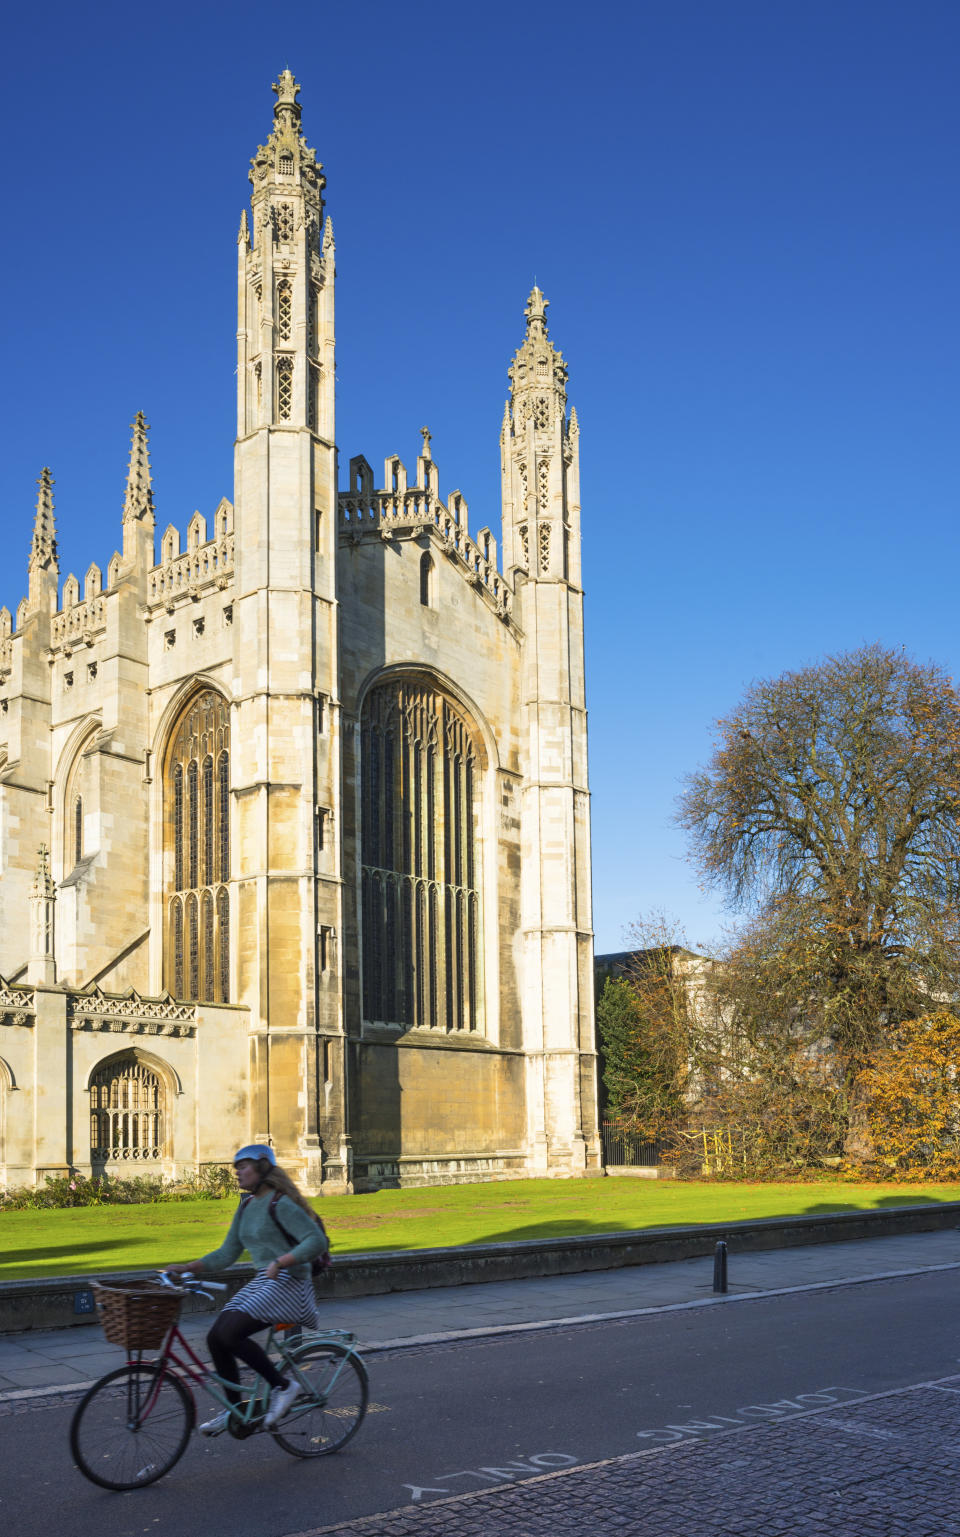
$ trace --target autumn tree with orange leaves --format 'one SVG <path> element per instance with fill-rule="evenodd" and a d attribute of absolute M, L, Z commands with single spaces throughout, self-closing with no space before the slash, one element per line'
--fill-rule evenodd
<path fill-rule="evenodd" d="M 687 782 L 678 816 L 707 884 L 720 889 L 745 919 L 716 977 L 745 1077 L 768 1071 L 774 1081 L 788 1062 L 812 1064 L 820 1086 L 835 1094 L 833 1151 L 850 1150 L 863 1117 L 861 1075 L 876 1052 L 901 1023 L 960 1000 L 960 695 L 943 669 L 873 645 L 751 687 L 734 713 L 718 723 L 718 740 L 710 762 Z"/>

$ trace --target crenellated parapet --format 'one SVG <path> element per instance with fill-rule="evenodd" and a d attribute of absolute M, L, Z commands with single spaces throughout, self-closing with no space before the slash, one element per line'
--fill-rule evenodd
<path fill-rule="evenodd" d="M 489 527 L 480 530 L 475 540 L 469 536 L 467 499 L 456 489 L 443 501 L 439 493 L 439 471 L 429 452 L 429 433 L 424 430 L 426 452 L 418 457 L 417 483 L 410 486 L 406 467 L 396 455 L 385 459 L 384 488 L 375 488 L 372 468 L 362 455 L 350 460 L 350 489 L 338 493 L 339 540 L 348 543 L 367 539 L 428 538 L 435 542 L 470 584 L 483 595 L 504 622 L 512 623 L 513 590 L 498 567 L 497 542 Z"/>
<path fill-rule="evenodd" d="M 101 592 L 81 602 L 69 604 L 65 601 L 69 593 L 65 592 L 64 608 L 53 616 L 51 628 L 51 649 L 56 650 L 78 646 L 92 646 L 96 637 L 105 631 L 107 622 L 107 596 Z"/>
<path fill-rule="evenodd" d="M 148 608 L 163 607 L 170 609 L 181 599 L 197 599 L 215 588 L 222 590 L 232 583 L 234 568 L 234 547 L 233 506 L 225 497 L 219 504 L 214 517 L 214 533 L 208 540 L 205 520 L 198 511 L 191 520 L 187 534 L 187 549 L 181 553 L 179 532 L 169 524 L 161 540 L 161 562 L 149 573 L 147 595 Z"/>

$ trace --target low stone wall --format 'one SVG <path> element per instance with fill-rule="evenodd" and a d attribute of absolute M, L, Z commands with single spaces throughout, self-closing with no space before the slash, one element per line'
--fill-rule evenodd
<path fill-rule="evenodd" d="M 430 1288 L 577 1273 L 711 1256 L 718 1239 L 726 1240 L 731 1256 L 758 1251 L 948 1229 L 960 1224 L 960 1201 L 864 1211 L 812 1213 L 808 1215 L 678 1228 L 650 1229 L 426 1250 L 396 1251 L 339 1257 L 318 1284 L 318 1292 L 323 1298 L 353 1297 Z M 0 1283 L 0 1333 L 95 1323 L 89 1275 Z M 219 1278 L 229 1283 L 229 1293 L 216 1294 L 225 1300 L 252 1276 L 252 1266 L 236 1266 Z M 189 1312 L 206 1305 L 190 1298 L 185 1305 Z M 115 1272 L 114 1277 L 129 1279 L 142 1272 Z"/>

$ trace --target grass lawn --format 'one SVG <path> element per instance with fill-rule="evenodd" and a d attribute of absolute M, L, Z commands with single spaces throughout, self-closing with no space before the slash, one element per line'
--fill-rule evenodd
<path fill-rule="evenodd" d="M 610 1178 L 597 1180 L 536 1180 L 389 1191 L 317 1200 L 337 1255 L 697 1224 L 786 1215 L 960 1200 L 960 1184 L 872 1185 L 824 1180 L 808 1184 L 719 1184 Z M 193 1258 L 218 1246 L 235 1209 L 233 1200 L 0 1212 L 0 1280 L 145 1268 Z"/>

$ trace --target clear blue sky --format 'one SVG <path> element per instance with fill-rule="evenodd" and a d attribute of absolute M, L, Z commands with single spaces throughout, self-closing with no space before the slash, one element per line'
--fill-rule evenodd
<path fill-rule="evenodd" d="M 718 901 L 702 897 L 671 818 L 681 778 L 709 754 L 714 720 L 734 706 L 747 682 L 874 639 L 960 670 L 957 563 L 959 5 L 938 0 L 725 0 L 533 5 L 355 4 L 79 6 L 54 3 L 9 12 L 1 114 L 8 179 L 0 269 L 4 290 L 1 604 L 23 596 L 37 474 L 46 462 L 55 474 L 62 575 L 106 562 L 117 545 L 130 422 L 139 407 L 150 419 L 159 524 L 179 524 L 233 491 L 235 243 L 249 158 L 270 128 L 273 80 L 287 63 L 301 80 L 305 132 L 325 164 L 338 256 L 338 439 L 342 455 L 415 457 L 422 423 L 430 425 L 444 493 L 459 486 L 470 500 L 472 529 L 498 522 L 498 432 L 511 358 L 534 276 L 550 298 L 552 335 L 565 354 L 581 426 L 597 945 L 620 949 L 626 923 L 651 907 L 677 914 L 693 943 L 708 943 L 723 918 Z"/>

